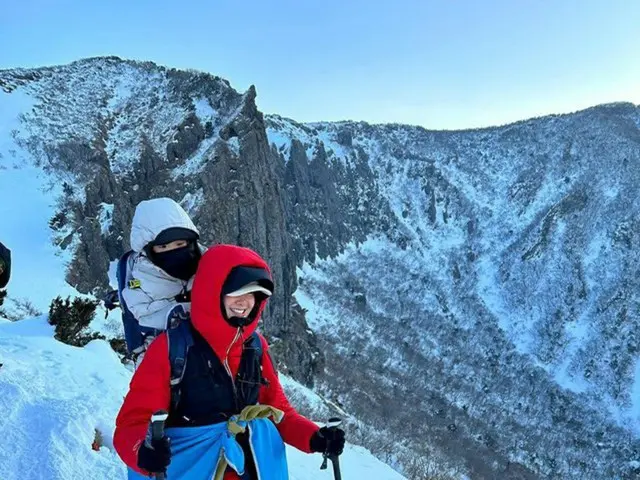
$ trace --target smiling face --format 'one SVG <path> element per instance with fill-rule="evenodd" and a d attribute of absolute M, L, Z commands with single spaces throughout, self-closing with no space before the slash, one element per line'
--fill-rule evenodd
<path fill-rule="evenodd" d="M 243 295 L 234 297 L 227 295 L 224 296 L 223 301 L 227 318 L 237 317 L 244 318 L 248 317 L 255 305 L 256 301 L 255 297 L 253 293 L 248 293 Z"/>

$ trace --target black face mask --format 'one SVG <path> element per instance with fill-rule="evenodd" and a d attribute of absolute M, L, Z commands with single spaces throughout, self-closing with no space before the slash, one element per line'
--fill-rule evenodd
<path fill-rule="evenodd" d="M 153 252 L 150 258 L 153 263 L 172 277 L 187 281 L 195 274 L 201 254 L 197 244 L 191 243 L 184 247 L 164 252 Z"/>

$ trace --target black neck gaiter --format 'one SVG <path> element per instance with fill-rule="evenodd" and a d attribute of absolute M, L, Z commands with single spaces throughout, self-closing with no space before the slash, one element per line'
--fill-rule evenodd
<path fill-rule="evenodd" d="M 195 274 L 201 254 L 199 249 L 196 243 L 191 243 L 184 247 L 164 252 L 154 252 L 150 258 L 153 263 L 172 277 L 187 281 Z"/>

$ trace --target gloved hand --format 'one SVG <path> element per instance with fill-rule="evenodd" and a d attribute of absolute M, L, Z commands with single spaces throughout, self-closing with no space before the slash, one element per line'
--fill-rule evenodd
<path fill-rule="evenodd" d="M 114 309 L 120 306 L 119 295 L 118 290 L 113 290 L 108 292 L 105 296 L 103 300 L 105 305 L 106 310 L 109 311 Z"/>
<path fill-rule="evenodd" d="M 158 440 L 150 440 L 150 447 L 147 441 L 143 442 L 139 449 L 137 464 L 139 468 L 151 473 L 160 473 L 165 472 L 167 467 L 170 463 L 171 452 L 170 449 L 170 442 L 168 437 L 165 436 Z"/>
<path fill-rule="evenodd" d="M 338 456 L 342 454 L 345 443 L 345 433 L 342 429 L 335 427 L 330 428 L 326 427 L 322 427 L 316 432 L 312 436 L 310 440 L 310 449 L 314 452 L 326 453 L 329 456 Z"/>

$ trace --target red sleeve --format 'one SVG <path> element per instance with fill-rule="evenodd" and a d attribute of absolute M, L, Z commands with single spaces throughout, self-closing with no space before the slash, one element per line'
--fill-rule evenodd
<path fill-rule="evenodd" d="M 268 351 L 268 345 L 264 337 L 260 336 L 263 348 L 262 372 L 263 376 L 267 381 L 269 385 L 261 387 L 259 398 L 261 404 L 269 405 L 284 411 L 284 417 L 277 427 L 285 443 L 289 444 L 306 453 L 311 453 L 310 446 L 310 441 L 311 437 L 319 428 L 316 424 L 298 413 L 290 404 L 285 394 L 279 381 L 278 376 Z"/>
<path fill-rule="evenodd" d="M 146 352 L 142 361 L 134 374 L 130 384 L 130 388 L 125 398 L 116 420 L 116 428 L 114 434 L 114 447 L 125 464 L 137 471 L 142 473 L 137 466 L 137 456 L 138 450 L 146 434 L 152 413 L 158 410 L 168 410 L 170 406 L 170 369 L 166 334 L 161 334 L 151 344 Z"/>

